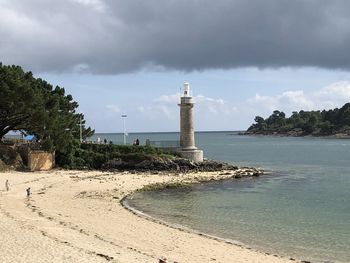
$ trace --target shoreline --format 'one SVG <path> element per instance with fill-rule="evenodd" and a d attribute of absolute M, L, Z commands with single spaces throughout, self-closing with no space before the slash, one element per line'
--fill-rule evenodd
<path fill-rule="evenodd" d="M 233 134 L 231 135 L 247 136 L 266 137 L 283 137 L 302 138 L 311 138 L 330 139 L 350 139 L 350 135 L 345 134 L 341 134 L 323 135 L 310 135 L 312 134 L 306 135 L 296 135 L 292 134 L 274 133 L 266 133 L 268 134 L 260 133 L 253 133 L 245 132 L 241 132 L 237 134 Z"/>
<path fill-rule="evenodd" d="M 152 184 L 187 183 L 228 179 L 233 175 L 221 172 L 182 174 L 177 175 L 166 173 L 162 174 L 118 172 L 81 171 L 54 170 L 49 172 L 24 173 L 16 172 L 10 172 L 0 173 L 0 182 L 9 177 L 12 184 L 9 192 L 1 192 L 0 205 L 0 227 L 5 233 L 0 238 L 1 243 L 5 244 L 3 262 L 74 262 L 156 262 L 160 256 L 166 256 L 170 262 L 232 262 L 233 257 L 235 262 L 289 262 L 296 261 L 287 258 L 256 251 L 240 243 L 226 241 L 201 233 L 196 233 L 190 229 L 184 229 L 174 228 L 136 215 L 122 205 L 122 200 L 136 191 Z M 27 202 L 23 196 L 24 187 L 29 184 L 33 187 L 33 195 Z M 35 243 L 40 244 L 34 249 L 29 249 L 20 243 L 28 244 L 27 238 L 31 239 L 30 244 Z M 17 241 L 11 246 L 5 246 L 13 240 Z M 61 260 L 66 255 L 70 255 L 70 259 Z M 28 258 L 18 257 L 30 253 Z M 25 231 L 21 226 L 24 221 L 26 226 Z M 7 234 L 7 229 L 13 229 Z M 76 255 L 79 260 L 73 260 Z"/>
<path fill-rule="evenodd" d="M 252 249 L 247 245 L 236 240 L 222 238 L 214 235 L 212 235 L 184 226 L 180 224 L 172 223 L 159 219 L 141 211 L 133 207 L 126 203 L 127 199 L 129 195 L 126 195 L 120 202 L 123 207 L 132 213 L 137 216 L 156 223 L 181 231 L 194 234 L 218 241 L 223 242 L 237 246 L 239 246 L 246 249 Z M 257 252 L 264 253 L 266 252 L 264 252 L 256 250 Z M 131 195 L 134 193 L 130 194 Z"/>
<path fill-rule="evenodd" d="M 167 221 L 160 219 L 148 214 L 143 212 L 128 204 L 128 200 L 137 192 L 141 191 L 146 191 L 163 190 L 168 188 L 169 185 L 166 181 L 165 183 L 156 185 L 154 188 L 148 189 L 149 184 L 140 189 L 136 189 L 136 190 L 126 195 L 120 200 L 120 204 L 127 210 L 133 214 L 139 217 L 158 224 L 177 230 L 188 233 L 193 234 L 207 238 L 213 240 L 240 247 L 244 249 L 251 250 L 263 254 L 283 259 L 287 258 L 287 256 L 283 256 L 273 253 L 265 252 L 261 250 L 253 248 L 248 244 L 241 242 L 240 241 L 209 234 L 192 228 L 187 227 L 183 225 L 175 223 L 171 223 Z M 187 187 L 194 184 L 198 184 L 212 182 L 218 182 L 228 180 L 238 180 L 242 178 L 226 177 L 228 178 L 223 178 L 213 179 L 201 181 L 194 181 L 190 183 L 179 184 L 171 188 L 176 188 Z M 300 262 L 311 263 L 311 261 L 302 260 L 291 257 L 289 257 L 288 260 L 292 262 Z M 258 176 L 249 176 L 244 179 L 250 178 L 251 179 Z M 268 173 L 263 172 L 262 174 L 267 175 Z M 249 169 L 249 167 L 243 167 Z"/>

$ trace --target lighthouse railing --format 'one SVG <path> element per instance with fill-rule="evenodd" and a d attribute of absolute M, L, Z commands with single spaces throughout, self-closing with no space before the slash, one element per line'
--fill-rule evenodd
<path fill-rule="evenodd" d="M 149 145 L 150 145 L 157 148 L 176 148 L 180 147 L 180 141 L 178 140 L 165 140 L 163 141 L 149 141 Z"/>

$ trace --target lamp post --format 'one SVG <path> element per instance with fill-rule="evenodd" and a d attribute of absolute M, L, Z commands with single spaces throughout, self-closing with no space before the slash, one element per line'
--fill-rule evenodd
<path fill-rule="evenodd" d="M 126 114 L 122 114 L 121 116 L 123 120 L 123 124 L 124 136 L 124 145 L 126 145 L 126 129 L 125 120 L 127 116 Z"/>

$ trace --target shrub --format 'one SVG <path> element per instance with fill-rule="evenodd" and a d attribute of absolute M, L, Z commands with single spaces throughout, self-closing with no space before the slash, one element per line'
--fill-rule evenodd
<path fill-rule="evenodd" d="M 150 146 L 118 145 L 92 144 L 81 144 L 80 147 L 75 148 L 71 151 L 64 155 L 58 154 L 56 161 L 57 165 L 65 168 L 74 169 L 100 169 L 105 165 L 103 164 L 109 163 L 113 160 L 121 160 L 127 162 L 139 163 L 145 160 L 150 160 L 154 157 L 173 157 L 177 155 L 170 153 L 166 153 L 160 150 Z"/>

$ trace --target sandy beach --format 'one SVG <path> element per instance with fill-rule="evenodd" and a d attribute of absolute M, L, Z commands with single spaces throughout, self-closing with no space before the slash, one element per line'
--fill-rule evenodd
<path fill-rule="evenodd" d="M 127 195 L 147 185 L 157 183 L 180 182 L 193 182 L 205 179 L 223 179 L 231 176 L 215 172 L 211 173 L 181 174 L 182 175 L 119 172 L 115 173 L 110 172 L 53 170 L 49 172 L 36 172 L 32 173 L 12 172 L 0 173 L 0 256 L 1 262 L 140 262 L 157 263 L 160 256 L 166 256 L 170 262 L 223 262 L 294 262 L 289 259 L 263 253 L 229 243 L 173 228 L 167 226 L 137 215 L 126 209 L 121 205 L 120 200 Z M 31 187 L 32 193 L 31 198 L 26 198 L 26 187 Z M 10 183 L 10 190 L 5 192 L 5 182 L 7 178 Z"/>

